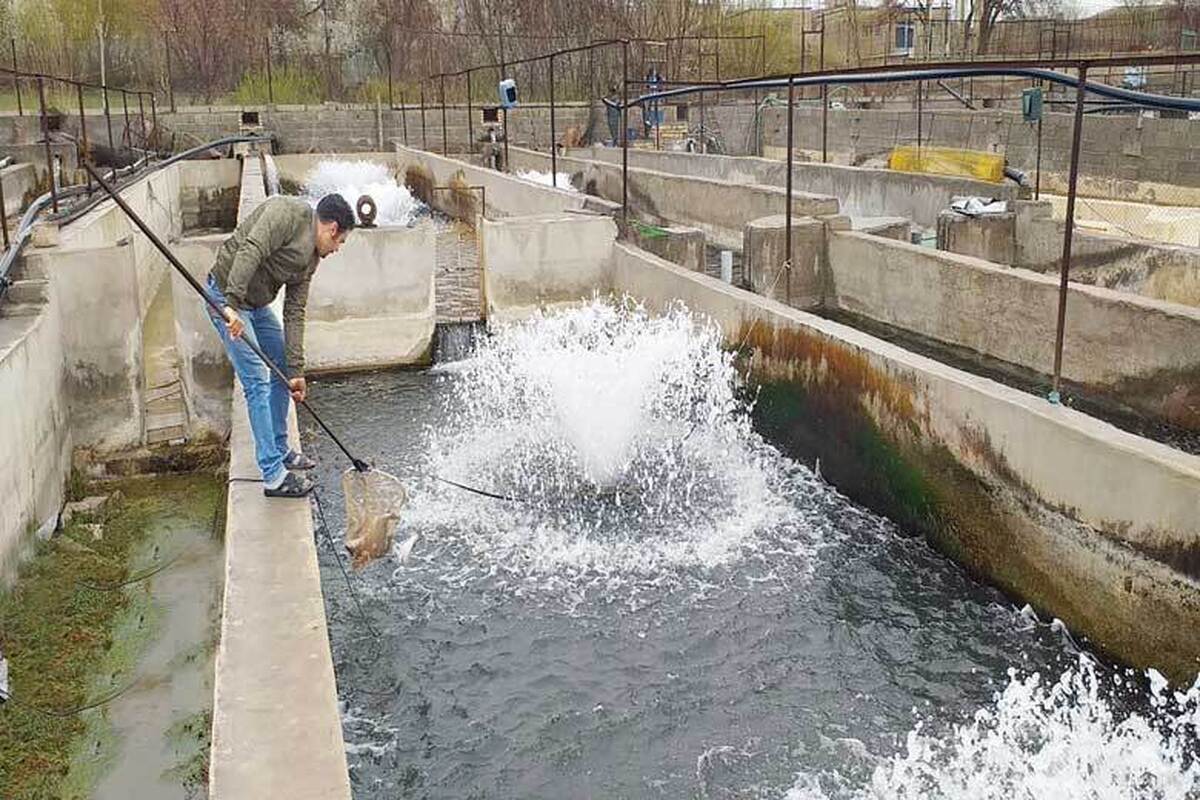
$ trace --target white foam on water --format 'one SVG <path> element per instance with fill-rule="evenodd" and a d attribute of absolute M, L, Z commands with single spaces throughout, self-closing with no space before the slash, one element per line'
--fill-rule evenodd
<path fill-rule="evenodd" d="M 368 195 L 375 201 L 377 209 L 375 225 L 411 225 L 425 205 L 411 194 L 408 188 L 396 180 L 387 166 L 365 161 L 326 160 L 316 164 L 305 177 L 304 184 L 305 197 L 314 208 L 321 198 L 328 194 L 335 193 L 342 195 L 352 208 L 356 208 L 357 200 L 364 194 Z"/>
<path fill-rule="evenodd" d="M 1077 664 L 1051 683 L 1037 673 L 1022 676 L 1010 668 L 1008 685 L 994 697 L 994 704 L 977 711 L 972 719 L 940 735 L 925 732 L 926 723 L 918 723 L 907 735 L 900 753 L 878 761 L 864 783 L 834 771 L 801 773 L 784 800 L 1035 800 L 1043 798 L 1070 800 L 1194 800 L 1200 797 L 1200 678 L 1189 691 L 1170 691 L 1165 680 L 1152 669 L 1149 674 L 1149 704 L 1137 703 L 1136 710 L 1122 710 L 1121 694 L 1138 693 L 1129 674 L 1105 676 L 1091 657 L 1081 654 Z"/>
<path fill-rule="evenodd" d="M 741 381 L 717 328 L 678 306 L 657 317 L 632 303 L 599 301 L 567 311 L 542 313 L 483 338 L 472 357 L 440 372 L 450 384 L 448 408 L 430 434 L 429 472 L 516 500 L 498 501 L 434 482 L 417 488 L 405 513 L 405 526 L 427 532 L 409 562 L 417 569 L 425 558 L 454 558 L 463 565 L 463 580 L 473 571 L 514 573 L 532 586 L 571 595 L 582 585 L 627 598 L 673 583 L 687 570 L 694 585 L 703 581 L 696 572 L 734 563 L 752 554 L 789 555 L 808 562 L 819 540 L 820 521 L 809 526 L 789 493 L 830 491 L 807 470 L 782 456 L 753 431 Z M 443 548 L 466 548 L 453 554 Z"/>
<path fill-rule="evenodd" d="M 550 171 L 523 170 L 516 173 L 516 177 L 543 185 L 550 186 L 554 186 L 553 175 L 557 174 L 557 188 L 571 192 L 578 193 L 578 190 L 572 185 L 569 173 L 560 172 L 552 174 Z"/>

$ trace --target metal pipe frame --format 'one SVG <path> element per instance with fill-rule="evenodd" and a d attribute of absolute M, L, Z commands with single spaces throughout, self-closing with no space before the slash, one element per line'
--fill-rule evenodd
<path fill-rule="evenodd" d="M 40 125 L 44 143 L 48 177 L 53 210 L 57 213 L 59 209 L 55 173 L 48 126 L 46 115 L 46 105 L 43 78 L 39 77 L 37 81 L 37 85 L 40 109 Z"/>
<path fill-rule="evenodd" d="M 554 55 L 550 55 L 549 60 L 549 89 L 550 111 L 550 134 L 552 188 L 557 188 L 557 149 L 556 120 Z"/>
<path fill-rule="evenodd" d="M 792 238 L 793 232 L 792 211 L 794 160 L 794 123 L 795 101 L 795 82 L 793 78 L 788 84 L 788 113 L 786 127 L 787 145 L 785 229 L 785 257 L 783 268 L 786 272 L 785 297 L 787 304 L 791 303 Z"/>
<path fill-rule="evenodd" d="M 1054 366 L 1052 387 L 1049 397 L 1051 403 L 1060 403 L 1060 393 L 1061 371 L 1065 332 L 1066 306 L 1073 238 L 1075 206 L 1082 134 L 1083 110 L 1087 84 L 1086 83 L 1087 65 L 1080 65 L 1073 129 L 1062 257 L 1060 267 L 1060 278 L 1056 330 Z"/>

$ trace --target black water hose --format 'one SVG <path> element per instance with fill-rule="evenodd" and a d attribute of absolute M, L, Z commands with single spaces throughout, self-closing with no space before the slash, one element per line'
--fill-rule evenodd
<path fill-rule="evenodd" d="M 18 225 L 9 249 L 0 254 L 0 301 L 11 282 L 8 277 L 13 265 L 22 253 L 30 238 L 33 226 L 39 215 L 53 203 L 51 193 L 46 193 L 33 201 L 24 213 Z M 207 150 L 233 143 L 267 141 L 265 136 L 243 134 L 226 137 L 191 148 L 155 164 L 148 174 Z M 71 222 L 107 198 L 101 196 L 92 199 L 82 205 L 65 210 L 53 218 L 60 222 Z M 86 194 L 91 195 L 92 189 L 84 184 L 58 188 L 58 200 Z M 148 159 L 144 158 L 127 167 L 110 170 L 110 178 L 137 172 Z"/>
<path fill-rule="evenodd" d="M 227 319 L 224 307 L 215 301 L 199 282 L 184 266 L 173 253 L 125 201 L 116 190 L 105 181 L 91 164 L 86 161 L 82 164 L 90 176 L 140 230 L 215 313 L 219 319 Z M 304 399 L 297 404 L 305 408 L 322 429 L 348 458 L 356 470 L 364 473 L 370 469 L 368 464 L 352 455 L 342 442 Z M 289 385 L 289 378 L 266 354 L 252 337 L 243 336 L 242 340 L 284 385 Z"/>
<path fill-rule="evenodd" d="M 1006 165 L 1003 169 L 1004 176 L 1015 182 L 1022 187 L 1029 187 L 1030 183 L 1029 179 L 1025 172 L 1015 167 Z"/>
<path fill-rule="evenodd" d="M 790 84 L 797 87 L 827 84 L 847 85 L 979 77 L 1013 77 L 1040 80 L 1073 88 L 1079 87 L 1079 78 L 1046 68 L 1007 66 L 964 66 L 898 70 L 765 77 L 704 83 L 646 94 L 628 100 L 625 105 L 602 97 L 603 104 L 614 108 L 633 107 L 649 102 L 704 92 L 712 93 L 727 90 L 749 90 L 771 88 L 785 88 Z M 1176 97 L 1140 92 L 1093 82 L 1085 81 L 1083 85 L 1086 92 L 1140 107 L 1200 112 L 1200 99 Z"/>

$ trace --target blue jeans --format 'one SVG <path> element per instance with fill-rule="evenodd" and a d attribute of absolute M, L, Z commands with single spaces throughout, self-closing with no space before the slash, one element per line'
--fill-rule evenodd
<path fill-rule="evenodd" d="M 241 339 L 231 339 L 225 322 L 208 306 L 209 317 L 217 331 L 243 388 L 251 428 L 255 443 L 256 460 L 265 484 L 273 485 L 285 475 L 284 459 L 289 455 L 287 423 L 290 406 L 290 388 L 271 371 L 242 339 L 251 337 L 274 363 L 286 371 L 284 340 L 282 324 L 269 306 L 238 311 L 246 327 Z M 223 306 L 228 302 L 210 275 L 206 288 L 214 301 Z"/>

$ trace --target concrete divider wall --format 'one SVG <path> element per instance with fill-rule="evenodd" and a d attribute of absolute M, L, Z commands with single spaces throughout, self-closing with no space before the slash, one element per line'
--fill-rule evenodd
<path fill-rule="evenodd" d="M 411 228 L 356 229 L 339 252 L 323 260 L 313 278 L 308 304 L 306 342 L 308 368 L 315 371 L 354 368 L 374 368 L 427 362 L 436 322 L 434 279 L 436 256 L 436 236 L 434 226 L 427 223 Z"/>
<path fill-rule="evenodd" d="M 755 184 L 735 184 L 713 179 L 696 178 L 651 170 L 630 168 L 628 194 L 631 212 L 641 218 L 661 223 L 696 227 L 704 231 L 710 242 L 736 250 L 741 250 L 744 226 L 753 219 L 784 212 L 787 204 L 786 190 L 778 187 Z M 572 173 L 572 182 L 589 193 L 619 204 L 623 196 L 623 177 L 621 165 L 563 157 L 558 159 L 558 170 Z M 838 200 L 833 197 L 802 192 L 793 192 L 792 209 L 795 216 L 824 216 L 838 213 Z M 510 147 L 512 169 L 549 170 L 550 154 Z"/>
<path fill-rule="evenodd" d="M 923 227 L 934 227 L 939 212 L 956 196 L 975 195 L 1010 200 L 1018 198 L 1020 188 L 1011 182 L 997 184 L 964 178 L 897 172 L 892 170 L 797 161 L 793 166 L 793 181 L 795 190 L 837 197 L 843 214 L 858 217 L 896 216 L 906 218 Z M 736 183 L 786 186 L 786 161 L 766 158 L 630 149 L 629 166 Z M 570 150 L 566 154 L 572 157 L 621 164 L 621 149 L 608 147 L 593 147 Z"/>
<path fill-rule="evenodd" d="M 1019 269 L 1008 269 L 980 260 L 853 232 L 839 232 L 829 240 L 830 300 L 840 309 L 1047 374 L 1052 373 L 1058 296 L 1057 278 Z M 1200 400 L 1200 310 L 1101 288 L 1074 284 L 1069 289 L 1063 359 L 1063 377 L 1107 393 L 1143 412 L 1191 428 L 1200 428 L 1200 415 L 1190 411 L 1191 402 L 1180 402 L 1180 393 Z"/>
<path fill-rule="evenodd" d="M 753 353 L 749 368 L 761 386 L 757 411 L 763 426 L 791 452 L 811 462 L 819 458 L 822 474 L 854 499 L 925 535 L 951 556 L 1135 666 L 1155 666 L 1178 681 L 1191 681 L 1200 665 L 1200 640 L 1193 634 L 1200 621 L 1200 521 L 1200 459 L 1126 433 L 1077 412 L 906 351 L 855 330 L 742 291 L 701 274 L 687 271 L 620 243 L 614 247 L 613 286 L 659 308 L 678 299 L 720 325 L 730 345 L 746 344 Z"/>
<path fill-rule="evenodd" d="M 236 216 L 240 186 L 241 164 L 235 159 L 215 159 L 179 162 L 179 204 L 182 216 L 181 227 L 185 231 L 201 228 L 218 228 L 230 231 L 236 224 Z"/>
<path fill-rule="evenodd" d="M 606 291 L 611 284 L 610 255 L 617 232 L 616 224 L 611 218 L 565 215 L 541 215 L 532 217 L 483 220 L 480 235 L 481 258 L 484 268 L 484 291 L 489 317 L 502 320 L 526 315 L 538 309 L 585 300 L 598 291 Z"/>
<path fill-rule="evenodd" d="M 180 377 L 184 385 L 193 435 L 209 431 L 223 439 L 230 431 L 230 408 L 233 371 L 220 340 L 208 316 L 207 308 L 183 277 L 172 271 L 172 302 L 176 334 L 175 339 L 180 365 Z M 215 260 L 217 252 L 229 234 L 222 233 L 182 238 L 173 245 L 174 252 L 189 273 L 203 284 Z"/>
<path fill-rule="evenodd" d="M 139 301 L 139 278 L 133 245 L 127 239 L 121 244 L 75 248 L 54 248 L 43 251 L 29 249 L 25 257 L 25 273 L 49 277 L 52 303 L 59 311 L 57 333 L 61 340 L 63 387 L 75 446 L 91 447 L 101 451 L 114 451 L 139 445 L 142 441 L 143 325 L 145 315 Z"/>
<path fill-rule="evenodd" d="M 37 184 L 37 177 L 33 164 L 23 163 L 18 163 L 0 169 L 0 177 L 4 198 L 4 206 L 0 211 L 7 216 L 16 216 L 24 210 L 26 196 L 34 194 Z M 10 225 L 10 236 L 13 229 Z"/>
<path fill-rule="evenodd" d="M 487 210 L 491 216 L 522 216 L 559 213 L 570 210 L 575 211 L 590 210 L 613 214 L 617 208 L 612 204 L 597 203 L 586 195 L 539 184 L 507 174 L 461 161 L 410 148 L 397 144 L 396 153 L 402 171 L 411 165 L 419 165 L 429 170 L 438 185 L 446 186 L 459 173 L 467 184 L 485 186 Z"/>
<path fill-rule="evenodd" d="M 53 529 L 64 498 L 64 489 L 71 465 L 71 438 L 62 372 L 63 351 L 59 333 L 59 311 L 53 303 L 46 303 L 36 315 L 6 317 L 0 309 L 0 409 L 0 451 L 5 454 L 0 464 L 0 587 L 10 583 L 24 548 L 32 541 L 30 534 L 40 528 L 46 533 Z"/>

